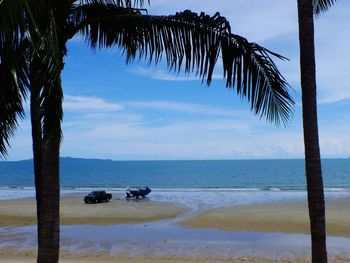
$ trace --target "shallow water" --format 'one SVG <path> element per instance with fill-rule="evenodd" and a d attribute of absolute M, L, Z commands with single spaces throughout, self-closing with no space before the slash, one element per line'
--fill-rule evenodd
<path fill-rule="evenodd" d="M 182 255 L 241 256 L 260 255 L 270 257 L 293 257 L 297 255 L 308 255 L 310 248 L 310 235 L 298 234 L 266 233 L 250 232 L 236 232 L 213 229 L 197 229 L 187 228 L 177 224 L 181 220 L 201 212 L 220 207 L 243 204 L 256 204 L 270 202 L 306 201 L 306 191 L 242 191 L 218 190 L 203 191 L 175 190 L 171 191 L 155 190 L 148 198 L 141 200 L 132 200 L 128 202 L 146 202 L 163 201 L 190 207 L 189 211 L 177 217 L 160 221 L 140 224 L 103 226 L 84 225 L 66 226 L 61 226 L 61 251 L 71 253 L 103 253 L 114 255 L 122 252 L 137 255 L 147 254 L 164 255 Z M 32 251 L 36 250 L 36 226 L 15 227 L 0 228 L 0 250 Z M 328 251 L 332 254 L 341 254 L 350 255 L 350 238 L 336 237 L 328 237 Z M 349 192 L 327 192 L 326 196 L 327 200 L 338 200 L 350 197 Z M 124 200 L 125 192 L 121 190 L 112 190 L 114 200 Z M 70 191 L 64 191 L 63 195 L 73 193 Z M 83 196 L 85 193 L 77 193 L 76 194 Z"/>
<path fill-rule="evenodd" d="M 213 229 L 197 229 L 185 228 L 175 224 L 163 221 L 163 222 L 129 225 L 107 226 L 93 226 L 89 225 L 77 226 L 61 226 L 61 251 L 75 254 L 98 253 L 104 253 L 115 256 L 119 253 L 127 253 L 131 255 L 141 255 L 145 254 L 164 255 L 216 256 L 250 256 L 258 255 L 270 257 L 292 257 L 300 255 L 308 255 L 310 248 L 310 239 L 308 235 L 298 234 L 265 233 L 251 232 L 232 232 Z M 36 227 L 4 228 L 0 228 L 0 250 L 7 250 L 15 248 L 22 251 L 36 250 Z M 350 256 L 350 238 L 334 237 L 328 237 L 328 250 L 331 255 L 340 254 Z"/>

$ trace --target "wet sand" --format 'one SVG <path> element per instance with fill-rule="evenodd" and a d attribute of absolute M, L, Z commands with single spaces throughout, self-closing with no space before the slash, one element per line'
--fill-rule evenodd
<path fill-rule="evenodd" d="M 85 224 L 100 225 L 127 224 L 154 221 L 175 217 L 183 213 L 189 209 L 173 204 L 150 201 L 146 199 L 134 200 L 127 201 L 123 199 L 117 200 L 112 200 L 108 203 L 86 204 L 83 201 L 83 194 L 61 198 L 61 225 L 74 225 Z M 36 205 L 34 197 L 33 198 L 20 199 L 0 201 L 0 227 L 11 226 L 23 226 L 36 224 Z"/>
<path fill-rule="evenodd" d="M 300 202 L 292 202 L 286 203 L 280 202 L 276 203 L 245 205 L 235 206 L 224 208 L 220 208 L 196 215 L 181 222 L 183 226 L 198 228 L 214 228 L 223 230 L 238 231 L 272 232 L 289 233 L 300 233 L 309 234 L 309 222 L 307 204 Z M 339 236 L 350 237 L 350 199 L 343 199 L 345 200 L 330 201 L 326 203 L 327 234 L 333 236 Z"/>
<path fill-rule="evenodd" d="M 261 241 L 262 235 L 249 235 L 243 231 L 252 232 L 308 233 L 308 217 L 306 204 L 301 202 L 280 202 L 261 204 L 235 206 L 204 211 L 192 211 L 184 215 L 189 209 L 173 203 L 156 202 L 151 200 L 127 201 L 123 199 L 113 200 L 109 203 L 93 204 L 87 205 L 83 203 L 81 195 L 62 197 L 61 202 L 62 241 L 60 262 L 67 263 L 113 262 L 120 263 L 142 262 L 165 263 L 225 262 L 240 263 L 244 262 L 277 263 L 293 263 L 310 262 L 308 251 L 309 240 L 307 236 L 301 237 L 286 234 L 275 246 L 276 236 L 266 237 L 268 242 Z M 3 246 L 0 250 L 0 263 L 35 262 L 35 230 L 33 225 L 24 236 L 15 231 L 12 238 L 10 232 L 18 226 L 28 226 L 36 223 L 35 214 L 35 202 L 33 198 L 13 200 L 0 201 L 0 225 L 3 229 L 5 239 L 10 240 L 10 247 Z M 327 202 L 328 234 L 335 236 L 350 237 L 350 200 L 346 199 Z M 350 253 L 342 254 L 343 249 L 337 250 L 337 244 L 332 245 L 330 263 L 350 262 Z M 106 251 L 99 253 L 91 254 L 105 242 Z M 275 252 L 261 253 L 256 251 L 263 251 L 265 246 L 275 248 Z M 227 235 L 236 231 L 243 237 L 237 238 Z M 121 250 L 115 253 L 110 253 L 114 245 Z M 125 233 L 137 233 L 135 240 Z M 302 239 L 303 249 L 294 246 L 294 242 L 299 245 Z M 93 235 L 96 239 L 95 243 L 88 242 Z M 85 224 L 96 225 L 95 230 Z M 231 232 L 220 232 L 214 229 L 227 230 Z M 77 246 L 78 250 L 71 249 L 73 244 Z M 24 250 L 29 244 L 29 250 Z M 80 236 L 84 232 L 84 239 Z M 114 226 L 119 224 L 122 228 Z M 191 229 L 196 231 L 187 231 Z"/>
<path fill-rule="evenodd" d="M 93 255 L 60 255 L 60 262 L 65 263 L 98 263 L 102 262 L 107 263 L 167 263 L 180 263 L 184 262 L 189 263 L 198 263 L 202 262 L 215 263 L 264 263 L 310 263 L 311 261 L 306 257 L 284 258 L 275 259 L 277 258 L 253 257 L 199 257 L 177 256 L 158 256 L 146 255 L 135 257 L 131 257 L 127 255 L 121 255 L 113 257 L 101 254 L 97 254 Z M 35 263 L 36 261 L 35 257 L 30 255 L 4 256 L 0 255 L 0 263 L 21 263 L 26 262 L 31 263 Z M 350 262 L 348 258 L 341 256 L 334 256 L 329 259 L 329 263 L 339 263 Z"/>

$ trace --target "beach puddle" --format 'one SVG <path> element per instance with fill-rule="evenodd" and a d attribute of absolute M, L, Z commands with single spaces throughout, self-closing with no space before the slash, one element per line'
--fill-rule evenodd
<path fill-rule="evenodd" d="M 83 225 L 77 226 L 61 226 L 61 249 L 62 253 L 79 254 L 100 253 L 113 256 L 120 254 L 128 254 L 132 256 L 140 256 L 146 254 L 150 254 L 158 256 L 174 256 L 178 255 L 193 256 L 233 256 L 237 257 L 241 256 L 284 257 L 291 257 L 308 255 L 310 248 L 310 236 L 302 234 L 263 233 L 255 232 L 235 232 L 212 229 L 197 229 L 185 228 L 176 224 L 163 222 L 128 225 L 102 226 Z M 7 228 L 0 228 L 1 251 L 36 251 L 36 228 L 32 226 L 27 227 Z M 345 255 L 350 256 L 350 238 L 336 237 L 328 237 L 328 250 L 331 255 Z"/>

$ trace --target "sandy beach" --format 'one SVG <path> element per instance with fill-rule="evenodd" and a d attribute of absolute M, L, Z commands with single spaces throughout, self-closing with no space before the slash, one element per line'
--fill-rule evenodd
<path fill-rule="evenodd" d="M 60 205 L 61 211 L 61 225 L 75 225 L 84 224 L 101 225 L 124 224 L 136 223 L 160 220 L 174 217 L 187 211 L 188 209 L 178 205 L 160 202 L 150 202 L 146 200 L 113 200 L 107 203 L 91 204 L 85 204 L 83 201 L 83 195 L 75 195 L 67 197 L 62 197 Z M 36 204 L 34 198 L 27 198 L 23 199 L 19 199 L 0 201 L 0 226 L 23 226 L 36 224 Z"/>
<path fill-rule="evenodd" d="M 145 255 L 137 257 L 131 257 L 127 255 L 120 255 L 112 257 L 110 256 L 98 254 L 94 255 L 64 255 L 60 255 L 60 262 L 65 263 L 98 263 L 102 262 L 107 263 L 144 263 L 142 262 L 151 263 L 180 263 L 184 262 L 189 263 L 198 263 L 202 262 L 213 263 L 274 263 L 311 263 L 310 259 L 305 256 L 300 256 L 292 258 L 279 258 L 253 257 L 200 257 L 172 256 L 157 256 Z M 0 263 L 21 263 L 25 262 L 32 263 L 36 262 L 34 255 L 4 255 L 0 253 Z M 350 262 L 350 259 L 344 256 L 339 255 L 337 256 L 332 256 L 329 260 L 330 263 L 341 263 Z"/>
<path fill-rule="evenodd" d="M 215 209 L 193 211 L 176 203 L 169 203 L 149 200 L 129 201 L 119 198 L 107 203 L 84 205 L 81 194 L 61 197 L 61 251 L 60 262 L 67 263 L 114 262 L 119 263 L 144 262 L 163 263 L 227 262 L 294 263 L 309 262 L 309 239 L 308 235 L 290 234 L 294 233 L 308 233 L 307 205 L 302 202 L 274 202 L 250 205 L 240 205 Z M 35 222 L 35 202 L 34 198 L 0 201 L 0 237 L 3 242 L 0 248 L 0 263 L 35 262 L 36 231 L 34 226 Z M 350 231 L 350 203 L 348 199 L 327 201 L 328 235 L 336 236 L 330 243 L 329 255 L 331 263 L 350 262 L 350 251 L 345 244 L 349 241 Z"/>
<path fill-rule="evenodd" d="M 181 221 L 180 224 L 187 227 L 200 228 L 215 228 L 223 230 L 236 231 L 246 231 L 292 233 L 309 233 L 307 204 L 302 202 L 276 202 L 274 203 L 248 205 L 240 205 L 216 209 L 212 209 L 203 213 L 199 211 L 192 216 Z M 158 202 L 146 200 L 113 200 L 109 203 L 91 204 L 84 204 L 81 195 L 76 195 L 61 198 L 61 225 L 86 225 L 84 224 L 99 225 L 130 224 L 154 221 L 173 218 L 184 213 L 190 209 L 183 206 L 172 203 Z M 36 207 L 34 198 L 28 198 L 24 199 L 6 200 L 0 202 L 0 227 L 13 226 L 23 226 L 36 224 Z M 336 201 L 328 201 L 326 206 L 327 224 L 327 234 L 333 236 L 341 236 L 350 237 L 350 199 L 341 199 Z"/>
<path fill-rule="evenodd" d="M 181 224 L 188 227 L 203 228 L 215 228 L 224 230 L 239 231 L 277 232 L 288 233 L 302 233 L 309 234 L 309 224 L 307 204 L 301 202 L 275 203 L 234 206 L 212 210 L 187 219 L 181 222 Z M 327 234 L 333 236 L 350 236 L 350 200 L 348 199 L 333 201 L 328 201 L 326 205 Z"/>

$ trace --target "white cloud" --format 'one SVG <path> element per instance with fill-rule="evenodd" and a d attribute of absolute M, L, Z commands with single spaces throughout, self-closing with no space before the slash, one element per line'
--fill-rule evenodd
<path fill-rule="evenodd" d="M 235 111 L 231 108 L 220 107 L 216 107 L 209 105 L 191 103 L 187 103 L 171 101 L 133 101 L 125 103 L 128 107 L 144 109 L 154 109 L 162 111 L 176 111 L 188 113 L 193 114 L 211 115 L 232 116 L 239 116 L 242 112 Z"/>
<path fill-rule="evenodd" d="M 348 63 L 350 56 L 348 49 L 350 45 L 350 28 L 347 26 L 349 22 L 349 12 L 350 4 L 346 1 L 339 1 L 336 5 L 327 12 L 316 19 L 315 31 L 316 35 L 316 53 L 317 77 L 319 93 L 319 99 L 320 103 L 333 103 L 350 99 L 350 64 Z"/>
<path fill-rule="evenodd" d="M 243 124 L 236 121 L 222 120 L 219 119 L 210 121 L 186 121 L 167 124 L 161 123 L 161 125 L 155 127 L 132 122 L 122 124 L 107 122 L 82 130 L 65 135 L 65 139 L 62 150 L 71 156 L 77 149 L 81 153 L 91 153 L 91 146 L 95 155 L 99 156 L 108 155 L 117 159 L 130 158 L 130 154 L 135 156 L 133 158 L 149 159 L 157 158 L 155 159 L 178 158 L 208 158 L 213 155 L 218 155 L 220 159 L 224 157 L 226 151 L 226 158 L 230 158 L 231 150 L 235 144 L 239 148 L 242 143 L 242 135 L 246 134 L 250 134 L 250 128 L 248 124 Z M 248 152 L 250 147 L 246 147 L 246 152 Z M 103 142 L 99 138 L 104 138 Z"/>
<path fill-rule="evenodd" d="M 294 124 L 289 128 L 279 128 L 258 120 L 248 112 L 232 112 L 233 118 L 226 119 L 225 108 L 207 107 L 206 105 L 190 104 L 165 101 L 142 102 L 128 102 L 124 103 L 126 110 L 135 107 L 139 107 L 143 113 L 143 117 L 132 119 L 98 119 L 89 121 L 84 124 L 83 129 L 78 123 L 79 129 L 72 127 L 66 132 L 62 151 L 63 155 L 81 156 L 83 152 L 85 157 L 109 158 L 122 160 L 133 159 L 226 159 L 259 158 L 303 158 L 304 150 L 301 123 Z M 345 135 L 350 133 L 350 127 L 345 120 L 334 121 L 336 120 L 320 124 L 320 140 L 323 157 L 340 157 L 350 153 L 350 138 Z M 149 121 L 145 120 L 148 107 L 155 108 L 160 115 L 169 110 L 180 111 L 194 115 L 206 112 L 218 117 L 205 120 L 195 118 L 191 120 L 176 121 L 171 119 L 167 120 L 157 119 Z M 158 119 L 157 115 L 152 117 Z"/>
<path fill-rule="evenodd" d="M 214 120 L 210 121 L 204 121 L 182 122 L 165 125 L 161 127 L 149 127 L 140 125 L 136 126 L 132 125 L 114 125 L 106 123 L 103 127 L 92 130 L 91 129 L 82 134 L 80 133 L 66 139 L 64 143 L 72 147 L 69 151 L 65 151 L 65 146 L 63 152 L 67 155 L 72 155 L 80 153 L 84 153 L 88 156 L 92 156 L 89 148 L 93 147 L 93 154 L 102 158 L 125 159 L 221 159 L 248 158 L 277 158 L 301 156 L 303 147 L 300 136 L 296 136 L 292 133 L 283 134 L 276 131 L 273 136 L 257 135 L 254 131 L 252 124 L 246 124 L 225 120 Z M 105 139 L 95 144 L 102 136 Z M 83 143 L 87 141 L 90 143 Z"/>
<path fill-rule="evenodd" d="M 123 102 L 124 108 L 123 112 L 107 113 L 104 117 L 91 115 L 83 115 L 79 118 L 65 120 L 63 124 L 64 138 L 62 146 L 62 155 L 86 157 L 118 159 L 122 160 L 131 159 L 226 159 L 259 158 L 303 158 L 303 151 L 302 132 L 300 127 L 280 128 L 259 121 L 248 112 L 232 113 L 236 117 L 227 119 L 220 113 L 225 113 L 225 109 L 218 107 L 208 108 L 204 105 L 175 103 L 170 106 L 170 110 L 198 113 L 206 112 L 218 117 L 205 120 L 193 118 L 192 120 L 175 121 L 171 119 L 163 121 L 156 116 L 151 116 L 158 119 L 150 119 L 145 110 L 153 102 L 139 102 L 143 115 L 127 113 L 130 105 Z M 320 124 L 320 132 L 321 149 L 324 157 L 335 157 L 350 154 L 350 139 L 347 135 L 350 131 L 350 126 L 345 119 Z M 27 119 L 21 123 L 22 127 L 16 134 L 12 147 L 22 154 L 17 155 L 16 159 L 31 158 L 31 141 L 29 120 Z M 166 102 L 161 102 L 156 109 L 160 113 L 169 110 L 163 107 Z"/>
<path fill-rule="evenodd" d="M 283 1 L 279 0 L 266 0 L 262 1 L 250 0 L 237 0 L 233 1 L 223 0 L 216 0 L 214 5 L 212 0 L 200 0 L 200 4 L 198 0 L 175 1 L 169 0 L 152 0 L 150 8 L 146 6 L 152 14 L 173 14 L 176 12 L 188 9 L 198 13 L 202 11 L 212 15 L 216 12 L 218 12 L 229 20 L 233 32 L 247 37 L 249 41 L 260 42 L 269 39 L 278 37 L 282 35 L 287 35 L 293 32 L 297 32 L 296 15 L 296 0 Z"/>
<path fill-rule="evenodd" d="M 203 104 L 172 101 L 164 101 L 160 100 L 152 101 L 137 101 L 115 102 L 110 102 L 98 97 L 76 96 L 66 95 L 63 106 L 65 111 L 70 112 L 77 112 L 84 113 L 78 117 L 83 120 L 87 119 L 100 118 L 103 116 L 110 118 L 110 114 L 111 112 L 114 116 L 117 111 L 120 119 L 121 116 L 139 120 L 140 120 L 140 115 L 136 114 L 127 114 L 125 113 L 121 114 L 121 110 L 125 111 L 132 109 L 142 109 L 144 110 L 149 109 L 161 111 L 170 111 L 187 113 L 192 114 L 208 115 L 227 116 L 236 117 L 241 115 L 243 111 L 238 111 L 228 107 L 221 107 Z"/>
<path fill-rule="evenodd" d="M 123 109 L 123 106 L 120 104 L 108 102 L 105 100 L 97 97 L 93 97 L 75 96 L 66 95 L 64 101 L 63 106 L 64 110 L 69 111 L 75 111 L 92 112 L 96 113 L 107 112 L 112 112 L 119 111 Z"/>
<path fill-rule="evenodd" d="M 170 71 L 159 68 L 155 69 L 156 68 L 150 68 L 136 67 L 132 69 L 134 70 L 130 70 L 131 73 L 145 77 L 152 79 L 154 79 L 166 81 L 197 81 L 202 79 L 198 76 L 196 76 L 195 71 L 188 74 L 187 74 L 182 71 L 178 74 L 177 72 Z M 214 73 L 212 77 L 212 79 L 223 79 L 223 74 L 215 73 Z"/>
<path fill-rule="evenodd" d="M 178 74 L 174 72 L 170 72 L 163 69 L 149 69 L 140 67 L 136 67 L 136 69 L 129 72 L 135 73 L 134 74 L 142 76 L 153 79 L 168 81 L 184 81 L 197 80 L 199 79 L 191 75 Z"/>

